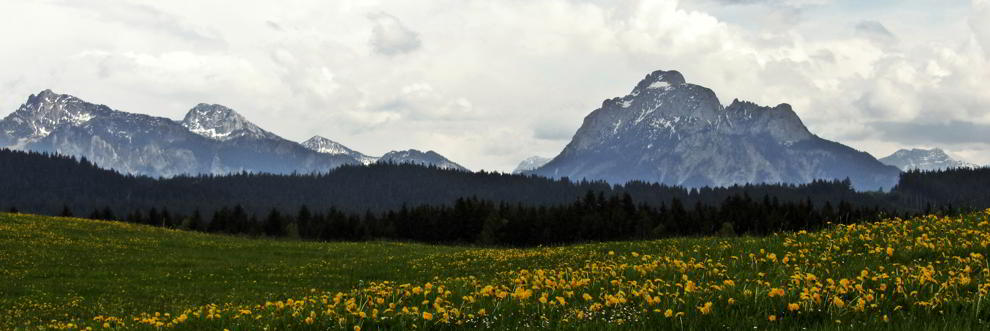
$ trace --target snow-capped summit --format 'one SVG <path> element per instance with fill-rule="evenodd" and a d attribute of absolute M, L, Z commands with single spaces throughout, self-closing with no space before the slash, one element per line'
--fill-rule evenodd
<path fill-rule="evenodd" d="M 234 110 L 222 105 L 200 103 L 189 111 L 185 116 L 181 124 L 192 132 L 212 139 L 224 141 L 236 138 L 247 137 L 260 139 L 267 138 L 276 138 L 277 135 L 264 130 L 249 121 Z"/>
<path fill-rule="evenodd" d="M 890 155 L 879 160 L 885 164 L 895 166 L 904 171 L 917 170 L 936 170 L 956 168 L 961 168 L 976 167 L 976 165 L 951 158 L 946 152 L 939 148 L 931 149 L 901 149 Z"/>
<path fill-rule="evenodd" d="M 324 137 L 317 135 L 301 143 L 302 146 L 317 152 L 325 154 L 338 155 L 344 155 L 349 156 L 357 160 L 366 165 L 373 163 L 380 158 L 365 155 L 359 152 L 353 150 L 339 143 Z"/>
<path fill-rule="evenodd" d="M 6 117 L 0 124 L 0 143 L 18 148 L 46 137 L 60 127 L 82 125 L 95 117 L 109 114 L 114 112 L 109 107 L 87 103 L 75 97 L 56 93 L 47 88 L 36 95 L 29 96 L 27 102 L 20 106 L 17 110 Z"/>
<path fill-rule="evenodd" d="M 737 100 L 725 108 L 711 89 L 687 82 L 680 72 L 659 70 L 651 73 L 637 83 L 628 95 L 605 100 L 600 107 L 589 114 L 570 142 L 559 155 L 541 167 L 527 173 L 559 178 L 604 180 L 613 183 L 623 183 L 635 180 L 690 187 L 719 186 L 753 183 L 806 183 L 818 179 L 850 179 L 856 188 L 872 190 L 894 186 L 898 178 L 898 169 L 884 165 L 868 154 L 831 141 L 822 139 L 809 132 L 792 108 L 785 103 L 772 108 Z"/>
<path fill-rule="evenodd" d="M 542 166 L 552 159 L 539 156 L 532 156 L 520 162 L 520 164 L 513 170 L 512 174 L 518 174 L 526 171 L 530 171 L 538 168 Z"/>
<path fill-rule="evenodd" d="M 425 166 L 434 166 L 441 169 L 468 171 L 468 169 L 431 150 L 431 151 L 424 152 L 414 149 L 402 151 L 391 151 L 382 156 L 377 162 L 382 163 L 407 164 L 415 164 Z"/>

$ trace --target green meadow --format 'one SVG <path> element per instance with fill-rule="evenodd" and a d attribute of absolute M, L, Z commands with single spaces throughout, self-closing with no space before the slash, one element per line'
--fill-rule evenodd
<path fill-rule="evenodd" d="M 990 210 L 956 217 L 924 217 L 908 220 L 893 219 L 858 225 L 832 226 L 821 232 L 781 233 L 766 237 L 675 238 L 650 241 L 600 243 L 526 249 L 440 246 L 391 242 L 325 243 L 222 236 L 114 222 L 15 214 L 0 214 L 0 329 L 131 329 L 328 330 L 504 328 L 515 329 L 766 329 L 987 329 L 990 268 Z"/>

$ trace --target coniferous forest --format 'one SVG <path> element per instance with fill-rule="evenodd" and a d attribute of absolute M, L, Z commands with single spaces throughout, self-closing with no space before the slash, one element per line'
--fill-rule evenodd
<path fill-rule="evenodd" d="M 345 166 L 323 174 L 272 175 L 243 173 L 223 176 L 187 176 L 164 179 L 131 176 L 100 168 L 87 160 L 40 153 L 0 150 L 0 207 L 6 210 L 122 221 L 205 232 L 329 241 L 388 239 L 436 243 L 529 246 L 592 241 L 623 240 L 692 235 L 761 235 L 780 231 L 815 230 L 829 223 L 848 223 L 889 217 L 990 207 L 990 169 L 958 169 L 934 172 L 904 172 L 899 185 L 889 192 L 856 192 L 847 181 L 819 181 L 802 185 L 758 185 L 692 189 L 637 182 L 623 185 L 482 172 L 474 173 L 406 165 Z"/>

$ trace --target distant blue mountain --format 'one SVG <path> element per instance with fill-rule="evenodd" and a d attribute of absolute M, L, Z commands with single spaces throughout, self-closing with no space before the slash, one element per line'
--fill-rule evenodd
<path fill-rule="evenodd" d="M 53 152 L 87 158 L 97 164 L 126 173 L 156 176 L 173 176 L 183 174 L 222 174 L 242 171 L 276 173 L 307 172 L 323 172 L 347 164 L 361 164 L 357 160 L 346 156 L 320 154 L 257 127 L 232 110 L 223 106 L 201 104 L 192 109 L 181 123 L 166 118 L 116 111 L 106 106 L 89 103 L 72 96 L 59 94 L 47 90 L 29 97 L 27 102 L 0 122 L 0 146 L 26 150 Z"/>
<path fill-rule="evenodd" d="M 368 156 L 319 135 L 300 144 L 283 138 L 256 125 L 232 109 L 221 105 L 199 104 L 192 108 L 179 123 L 170 119 L 114 110 L 104 105 L 93 104 L 74 97 L 46 90 L 28 98 L 27 102 L 0 122 L 0 146 L 16 149 L 49 152 L 84 157 L 99 165 L 117 170 L 123 173 L 163 177 L 198 174 L 225 174 L 245 171 L 283 174 L 325 172 L 343 165 L 358 165 L 376 162 L 409 163 L 451 169 L 468 170 L 432 151 L 424 152 L 413 150 L 391 152 L 380 158 Z"/>

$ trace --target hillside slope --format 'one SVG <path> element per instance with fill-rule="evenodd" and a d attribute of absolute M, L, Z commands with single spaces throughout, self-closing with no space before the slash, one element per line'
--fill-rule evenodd
<path fill-rule="evenodd" d="M 701 238 L 595 244 L 531 249 L 482 249 L 384 243 L 311 243 L 247 239 L 197 234 L 118 223 L 0 213 L 0 315 L 0 328 L 26 327 L 81 328 L 90 327 L 212 329 L 275 329 L 478 328 L 544 328 L 677 329 L 747 328 L 866 329 L 968 329 L 985 327 L 990 306 L 980 303 L 989 288 L 990 214 L 990 210 L 954 218 L 929 217 L 836 227 L 819 233 L 786 233 L 763 238 Z"/>

